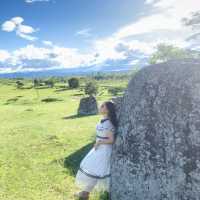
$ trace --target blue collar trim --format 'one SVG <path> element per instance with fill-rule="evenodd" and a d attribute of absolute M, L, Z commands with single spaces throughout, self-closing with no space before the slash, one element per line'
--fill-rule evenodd
<path fill-rule="evenodd" d="M 107 118 L 103 119 L 101 119 L 100 122 L 103 123 L 105 121 L 110 120 Z"/>

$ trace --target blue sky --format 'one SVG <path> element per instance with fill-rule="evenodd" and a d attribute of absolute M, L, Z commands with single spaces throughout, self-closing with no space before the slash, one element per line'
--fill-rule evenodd
<path fill-rule="evenodd" d="M 1 0 L 0 5 L 0 73 L 20 71 L 34 71 L 48 69 L 81 67 L 93 65 L 104 65 L 112 63 L 125 63 L 128 65 L 133 65 L 138 64 L 141 58 L 150 56 L 155 50 L 157 44 L 163 42 L 173 44 L 181 47 L 188 48 L 195 44 L 185 40 L 194 30 L 184 27 L 180 20 L 184 17 L 189 17 L 191 13 L 200 10 L 200 2 L 197 0 Z"/>
<path fill-rule="evenodd" d="M 134 20 L 137 16 L 137 14 L 143 5 L 142 1 L 124 0 L 126 1 L 118 0 L 60 0 L 40 1 L 33 3 L 28 3 L 24 0 L 1 0 L 0 12 L 1 17 L 0 21 L 1 25 L 5 21 L 13 17 L 20 16 L 25 20 L 24 23 L 41 30 L 34 34 L 36 36 L 42 39 L 49 40 L 63 45 L 67 45 L 70 47 L 85 47 L 86 41 L 76 35 L 79 30 L 86 29 L 90 30 L 93 35 L 93 38 L 103 37 L 111 34 L 120 27 Z M 2 31 L 0 34 L 2 48 L 14 49 L 22 45 L 28 44 L 26 41 L 18 40 L 12 34 L 8 34 Z M 11 41 L 8 44 L 7 40 Z"/>

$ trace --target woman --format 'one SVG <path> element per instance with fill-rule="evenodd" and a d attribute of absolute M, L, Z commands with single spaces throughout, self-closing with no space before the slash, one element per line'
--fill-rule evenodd
<path fill-rule="evenodd" d="M 104 116 L 97 125 L 96 128 L 96 142 L 93 147 L 84 158 L 81 162 L 79 169 L 77 173 L 75 181 L 76 185 L 80 187 L 83 190 L 80 192 L 75 194 L 75 196 L 86 200 L 89 199 L 89 195 L 92 190 L 95 189 L 98 191 L 109 191 L 110 173 L 110 161 L 112 148 L 112 144 L 114 143 L 117 125 L 117 121 L 115 109 L 115 104 L 111 101 L 106 101 L 100 105 L 99 112 Z"/>

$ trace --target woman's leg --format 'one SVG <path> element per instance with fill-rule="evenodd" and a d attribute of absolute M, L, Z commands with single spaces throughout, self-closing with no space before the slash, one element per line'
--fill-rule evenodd
<path fill-rule="evenodd" d="M 87 185 L 86 184 L 84 188 L 81 189 L 83 190 L 75 195 L 78 197 L 80 197 L 86 200 L 87 199 L 89 199 L 90 192 L 92 191 L 95 186 L 97 182 L 97 179 L 94 179 L 94 178 L 90 180 Z"/>
<path fill-rule="evenodd" d="M 90 193 L 93 189 L 97 183 L 98 180 L 94 178 L 87 184 L 87 185 L 84 189 L 84 191 Z"/>
<path fill-rule="evenodd" d="M 80 192 L 75 194 L 75 197 L 80 198 L 84 200 L 88 200 L 89 198 L 89 194 L 91 193 L 86 191 L 82 191 Z"/>

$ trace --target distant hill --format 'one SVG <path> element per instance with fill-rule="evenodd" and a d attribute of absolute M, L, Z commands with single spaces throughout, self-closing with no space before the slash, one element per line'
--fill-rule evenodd
<path fill-rule="evenodd" d="M 97 72 L 127 72 L 133 69 L 134 69 L 134 64 L 127 64 L 127 61 L 123 62 L 119 62 L 110 61 L 110 63 L 103 65 L 97 65 L 72 68 L 53 69 L 38 71 L 32 71 L 22 72 L 8 73 L 0 74 L 0 78 L 10 78 L 29 77 L 36 77 L 55 76 L 61 76 L 80 75 L 89 74 Z M 148 60 L 144 57 L 145 58 L 140 58 L 140 59 L 137 64 L 137 66 L 142 67 L 146 64 Z"/>
<path fill-rule="evenodd" d="M 39 77 L 52 76 L 56 76 L 79 75 L 88 74 L 96 72 L 123 72 L 130 71 L 130 69 L 133 69 L 133 66 L 123 65 L 125 66 L 96 66 L 84 67 L 59 69 L 48 70 L 27 72 L 20 72 L 10 73 L 0 74 L 0 78 L 11 78 L 26 77 L 30 77 L 28 78 L 35 77 Z"/>

